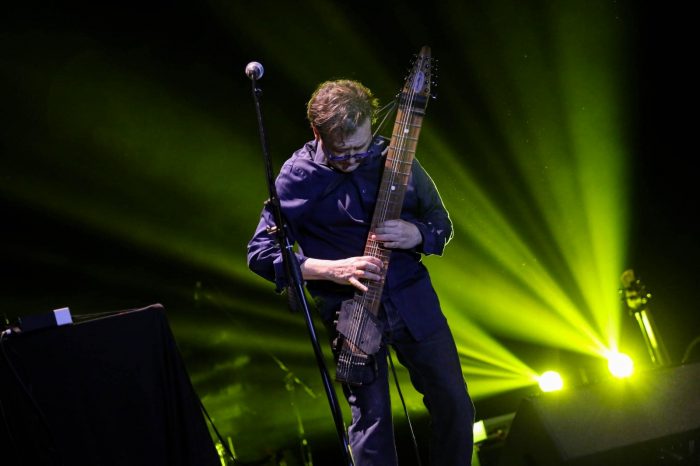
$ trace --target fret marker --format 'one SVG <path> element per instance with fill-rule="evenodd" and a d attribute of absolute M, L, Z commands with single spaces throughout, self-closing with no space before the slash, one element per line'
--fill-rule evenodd
<path fill-rule="evenodd" d="M 392 185 L 391 188 L 392 191 L 395 191 L 396 190 L 396 186 L 394 185 Z"/>
<path fill-rule="evenodd" d="M 404 134 L 408 134 L 409 133 L 409 129 L 407 128 L 404 129 Z"/>

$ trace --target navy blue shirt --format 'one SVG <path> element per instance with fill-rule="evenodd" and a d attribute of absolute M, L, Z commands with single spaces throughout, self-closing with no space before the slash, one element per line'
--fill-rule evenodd
<path fill-rule="evenodd" d="M 297 256 L 301 263 L 307 258 L 335 260 L 364 255 L 364 248 L 368 235 L 384 164 L 384 157 L 379 156 L 366 160 L 352 172 L 346 173 L 334 169 L 328 165 L 322 152 L 317 150 L 317 141 L 311 141 L 295 153 L 284 164 L 276 181 L 276 189 L 288 228 L 289 240 L 298 244 Z M 417 340 L 435 331 L 444 321 L 437 296 L 432 286 L 427 270 L 421 261 L 421 254 L 442 254 L 445 246 L 452 236 L 452 224 L 433 182 L 415 158 L 405 196 L 401 218 L 416 225 L 422 236 L 422 243 L 415 248 L 407 250 L 396 249 L 391 252 L 382 298 L 383 316 L 391 327 L 404 324 Z M 267 205 L 263 210 L 256 232 L 248 245 L 248 266 L 257 274 L 276 283 L 279 290 L 286 286 L 282 256 L 276 243 L 276 237 L 267 233 L 267 227 L 274 225 L 274 216 Z M 308 280 L 306 284 L 307 290 L 315 298 L 324 321 L 332 321 L 341 302 L 352 297 L 357 289 L 349 285 L 342 285 L 326 280 Z"/>

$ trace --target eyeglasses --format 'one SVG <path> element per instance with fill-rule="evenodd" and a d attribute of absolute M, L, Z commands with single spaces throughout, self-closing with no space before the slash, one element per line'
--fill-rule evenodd
<path fill-rule="evenodd" d="M 339 162 L 346 161 L 352 158 L 356 160 L 361 160 L 370 157 L 379 157 L 389 144 L 389 139 L 382 136 L 376 136 L 371 142 L 369 147 L 366 152 L 342 155 L 334 155 L 324 144 L 323 151 L 330 162 Z"/>

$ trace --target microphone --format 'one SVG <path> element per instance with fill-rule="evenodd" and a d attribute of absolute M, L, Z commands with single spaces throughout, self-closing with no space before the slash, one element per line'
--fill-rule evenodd
<path fill-rule="evenodd" d="M 252 80 L 258 80 L 263 76 L 264 70 L 263 65 L 258 62 L 253 61 L 247 64 L 245 71 L 246 75 Z"/>

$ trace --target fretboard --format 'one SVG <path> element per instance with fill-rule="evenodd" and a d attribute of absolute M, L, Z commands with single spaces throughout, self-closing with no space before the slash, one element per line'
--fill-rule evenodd
<path fill-rule="evenodd" d="M 336 327 L 340 335 L 336 380 L 353 385 L 360 385 L 373 381 L 373 376 L 368 378 L 366 369 L 372 356 L 380 349 L 382 338 L 382 327 L 377 316 L 379 311 L 382 292 L 388 268 L 391 251 L 372 238 L 377 226 L 388 220 L 399 219 L 410 175 L 423 118 L 429 95 L 430 85 L 430 49 L 426 46 L 421 49 L 398 100 L 398 109 L 375 207 L 369 235 L 365 247 L 364 255 L 379 258 L 384 264 L 381 281 L 361 280 L 368 289 L 365 293 L 357 291 L 353 298 L 342 303 Z"/>
<path fill-rule="evenodd" d="M 387 156 L 371 225 L 370 234 L 365 247 L 364 255 L 371 256 L 378 258 L 384 263 L 383 274 L 381 281 L 364 281 L 369 290 L 356 297 L 363 301 L 365 309 L 377 316 L 391 250 L 382 247 L 382 245 L 371 237 L 377 226 L 387 220 L 399 219 L 406 191 L 410 176 L 423 117 L 423 112 L 417 112 L 410 108 L 401 108 L 397 109 L 397 115 Z"/>

